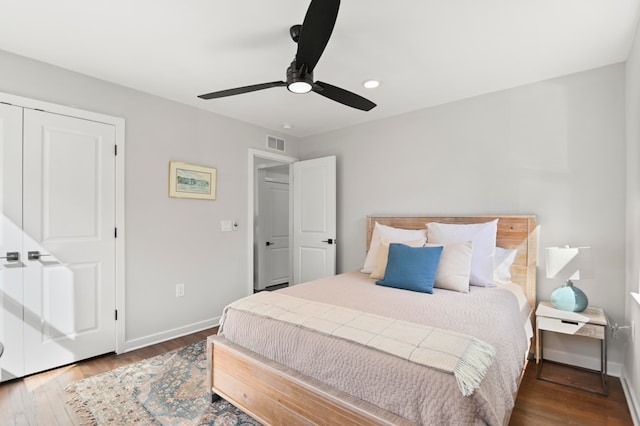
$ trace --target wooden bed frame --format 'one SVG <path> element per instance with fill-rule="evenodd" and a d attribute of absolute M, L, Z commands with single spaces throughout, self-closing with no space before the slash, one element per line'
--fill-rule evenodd
<path fill-rule="evenodd" d="M 211 391 L 212 399 L 223 398 L 262 423 L 268 425 L 313 425 L 317 424 L 334 425 L 409 425 L 413 423 L 394 414 L 342 392 L 233 343 L 220 336 L 210 336 L 207 340 L 207 390 Z M 535 216 L 529 215 L 509 216 L 437 217 L 391 217 L 371 216 L 367 218 L 367 228 L 366 247 L 369 247 L 375 222 L 390 226 L 408 229 L 424 229 L 427 222 L 455 223 L 459 224 L 480 223 L 498 218 L 497 245 L 504 248 L 515 248 L 518 252 L 511 270 L 513 282 L 519 284 L 523 289 L 530 305 L 535 308 L 537 249 L 537 230 Z M 508 423 L 511 412 L 506 414 L 504 425 Z M 525 359 L 522 372 L 528 363 Z"/>

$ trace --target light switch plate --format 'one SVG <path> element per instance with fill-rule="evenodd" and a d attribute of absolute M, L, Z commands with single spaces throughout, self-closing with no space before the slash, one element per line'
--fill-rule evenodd
<path fill-rule="evenodd" d="M 231 232 L 232 230 L 232 221 L 230 220 L 222 220 L 221 223 L 221 231 L 224 232 Z"/>

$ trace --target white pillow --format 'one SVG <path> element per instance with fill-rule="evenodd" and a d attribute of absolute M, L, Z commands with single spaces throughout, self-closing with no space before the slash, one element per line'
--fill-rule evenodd
<path fill-rule="evenodd" d="M 414 230 L 396 228 L 380 224 L 376 222 L 373 231 L 369 249 L 361 273 L 371 274 L 377 265 L 377 256 L 378 248 L 380 245 L 380 237 L 398 242 L 414 240 L 422 238 L 426 238 L 426 229 Z"/>
<path fill-rule="evenodd" d="M 474 224 L 447 224 L 432 222 L 427 224 L 428 234 L 427 242 L 431 243 L 442 244 L 461 242 L 473 241 L 473 252 L 471 264 L 470 279 L 470 284 L 478 286 L 489 287 L 496 286 L 493 282 L 494 262 L 498 218 L 489 222 Z"/>
<path fill-rule="evenodd" d="M 505 249 L 500 247 L 496 247 L 495 257 L 494 282 L 497 284 L 507 284 L 511 283 L 511 267 L 515 259 L 517 253 L 517 249 Z"/>
<path fill-rule="evenodd" d="M 430 243 L 426 244 L 427 247 L 436 246 L 444 246 L 436 272 L 434 287 L 466 293 L 469 293 L 469 287 L 471 266 L 473 250 L 473 241 L 459 243 L 437 244 Z"/>
<path fill-rule="evenodd" d="M 388 258 L 389 248 L 389 244 L 394 243 L 400 243 L 412 247 L 423 247 L 426 242 L 426 238 L 421 238 L 416 240 L 404 241 L 396 241 L 385 239 L 384 238 L 380 240 L 380 244 L 378 248 L 377 257 L 377 263 L 375 268 L 371 273 L 370 277 L 374 279 L 384 279 Z"/>

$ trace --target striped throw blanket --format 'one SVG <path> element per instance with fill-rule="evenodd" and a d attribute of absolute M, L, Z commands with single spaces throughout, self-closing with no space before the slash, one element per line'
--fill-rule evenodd
<path fill-rule="evenodd" d="M 260 292 L 233 302 L 225 308 L 220 324 L 220 332 L 222 332 L 227 310 L 234 309 L 293 324 L 321 333 L 355 342 L 393 355 L 415 363 L 437 369 L 454 375 L 461 392 L 465 396 L 470 396 L 479 386 L 494 358 L 495 350 L 492 346 L 471 336 L 424 325 L 398 320 L 382 316 L 290 296 L 274 292 Z"/>

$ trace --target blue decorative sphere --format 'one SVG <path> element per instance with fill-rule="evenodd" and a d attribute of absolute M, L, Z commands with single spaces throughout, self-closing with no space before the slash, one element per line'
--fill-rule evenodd
<path fill-rule="evenodd" d="M 586 295 L 583 291 L 571 284 L 566 285 L 558 288 L 551 293 L 551 304 L 557 309 L 576 312 L 581 312 L 585 310 L 588 305 L 588 299 Z"/>

